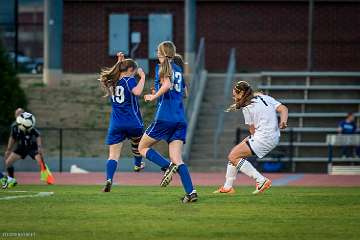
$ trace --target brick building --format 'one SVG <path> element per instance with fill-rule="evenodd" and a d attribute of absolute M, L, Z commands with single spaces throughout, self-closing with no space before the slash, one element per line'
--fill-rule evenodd
<path fill-rule="evenodd" d="M 237 61 L 238 71 L 281 70 L 305 70 L 307 57 L 308 11 L 308 1 L 302 0 L 255 0 L 251 1 L 239 0 L 197 0 L 197 39 L 205 36 L 206 44 L 206 66 L 211 71 L 224 71 L 226 67 L 230 48 L 235 47 L 237 51 Z M 152 13 L 164 13 L 172 15 L 172 38 L 176 45 L 179 52 L 183 52 L 184 44 L 184 1 L 180 0 L 110 0 L 106 1 L 94 0 L 64 0 L 63 64 L 65 72 L 97 72 L 99 67 L 112 64 L 114 58 L 109 55 L 109 14 L 129 14 L 129 32 L 141 32 L 142 41 L 136 54 L 136 58 L 148 58 L 148 16 Z M 343 71 L 360 70 L 360 13 L 360 1 L 354 1 L 316 0 L 315 4 L 314 19 L 314 70 L 338 70 Z"/>

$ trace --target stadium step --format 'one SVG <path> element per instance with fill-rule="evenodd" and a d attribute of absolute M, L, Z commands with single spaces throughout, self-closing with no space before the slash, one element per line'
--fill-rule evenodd
<path fill-rule="evenodd" d="M 225 78 L 225 74 L 209 74 L 206 89 L 206 93 L 203 98 L 196 128 L 190 154 L 190 164 L 196 164 L 200 166 L 202 165 L 208 169 L 208 165 L 203 165 L 201 159 L 213 158 L 214 144 L 214 138 L 218 120 L 219 112 L 224 110 L 223 103 L 223 97 Z M 240 121 L 241 113 L 231 113 L 225 115 L 224 134 L 221 134 L 219 141 L 219 156 L 224 156 L 225 160 L 228 152 L 233 146 L 234 144 L 236 128 L 240 125 Z M 232 101 L 230 97 L 229 105 Z"/>
<path fill-rule="evenodd" d="M 254 82 L 258 87 L 284 104 L 289 107 L 289 117 L 288 124 L 289 128 L 294 128 L 293 137 L 293 161 L 308 162 L 327 162 L 328 148 L 326 142 L 326 133 L 336 133 L 338 123 L 345 118 L 348 112 L 355 112 L 359 118 L 360 96 L 360 83 L 356 77 L 311 77 L 309 81 L 306 77 L 293 77 L 273 77 L 270 82 L 266 77 Z M 241 138 L 245 138 L 248 133 L 243 123 L 242 111 L 224 114 L 224 128 L 218 143 L 218 159 L 214 160 L 214 137 L 220 112 L 233 102 L 231 98 L 227 100 L 224 107 L 224 97 L 225 74 L 209 74 L 207 85 L 207 90 L 202 102 L 191 150 L 190 162 L 192 167 L 207 167 L 224 169 L 224 163 L 230 150 L 234 145 L 237 127 L 242 127 Z M 290 151 L 289 134 L 288 130 L 282 132 L 281 142 L 274 151 L 284 155 L 283 159 L 287 159 Z M 334 147 L 334 161 L 344 161 L 339 157 L 341 154 L 341 147 Z M 265 158 L 271 162 L 271 158 Z"/>
<path fill-rule="evenodd" d="M 276 98 L 282 103 L 288 106 L 289 110 L 289 116 L 288 125 L 298 130 L 303 128 L 303 131 L 295 131 L 293 136 L 294 142 L 293 144 L 294 160 L 303 161 L 316 161 L 320 160 L 326 162 L 328 154 L 328 148 L 326 142 L 326 134 L 335 132 L 339 122 L 345 118 L 348 112 L 355 112 L 355 116 L 359 116 L 360 104 L 360 83 L 357 77 L 326 77 L 290 77 L 292 76 L 282 77 L 278 76 L 269 78 L 265 77 L 260 80 L 259 88 L 264 90 L 268 94 Z M 281 140 L 278 149 L 284 149 L 289 148 L 289 133 L 283 132 Z M 334 161 L 339 160 L 336 156 L 341 156 L 341 147 L 334 147 Z"/>

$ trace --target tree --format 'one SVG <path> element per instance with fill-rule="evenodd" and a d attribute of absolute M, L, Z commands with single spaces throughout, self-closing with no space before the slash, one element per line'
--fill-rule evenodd
<path fill-rule="evenodd" d="M 15 69 L 9 58 L 8 54 L 3 46 L 1 39 L 0 40 L 0 130 L 9 129 L 10 124 L 14 121 L 14 113 L 15 109 L 19 107 L 26 108 L 27 104 L 26 96 L 23 90 L 20 86 L 20 82 Z M 1 131 L 0 139 L 5 139 L 4 133 L 8 131 Z"/>

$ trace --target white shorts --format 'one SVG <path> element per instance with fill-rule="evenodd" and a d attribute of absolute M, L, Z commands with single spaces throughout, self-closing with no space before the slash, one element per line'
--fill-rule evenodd
<path fill-rule="evenodd" d="M 265 156 L 272 150 L 276 147 L 279 142 L 279 137 L 269 138 L 265 139 L 257 138 L 253 136 L 250 136 L 248 141 L 247 142 L 251 150 L 257 157 L 262 158 Z"/>

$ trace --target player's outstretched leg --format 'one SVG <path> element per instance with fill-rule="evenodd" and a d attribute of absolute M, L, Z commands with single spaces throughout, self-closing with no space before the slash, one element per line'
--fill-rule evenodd
<path fill-rule="evenodd" d="M 262 192 L 270 188 L 271 186 L 271 180 L 265 177 L 256 170 L 252 165 L 252 164 L 245 159 L 240 159 L 240 160 L 236 167 L 237 169 L 245 174 L 250 177 L 256 180 L 256 188 L 254 192 L 253 190 L 253 194 L 257 194 Z"/>
<path fill-rule="evenodd" d="M 155 150 L 150 147 L 154 145 L 154 144 L 158 142 L 158 141 L 150 137 L 146 134 L 144 134 L 141 139 L 141 140 L 139 144 L 139 148 L 138 149 L 141 155 L 157 165 L 161 168 L 164 169 L 168 169 L 170 165 L 170 161 L 169 160 L 165 158 Z"/>

